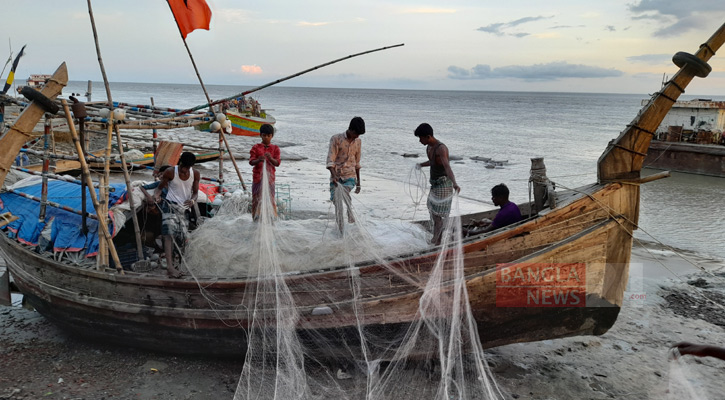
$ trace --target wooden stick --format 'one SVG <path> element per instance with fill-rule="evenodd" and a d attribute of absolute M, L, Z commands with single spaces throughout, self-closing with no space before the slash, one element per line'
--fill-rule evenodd
<path fill-rule="evenodd" d="M 239 94 L 211 102 L 207 97 L 208 103 L 184 110 L 178 113 L 181 115 L 208 107 L 227 101 L 249 94 L 268 87 L 304 74 L 329 65 L 355 57 L 375 52 L 403 46 L 405 45 L 402 42 L 401 44 L 391 45 L 350 55 L 322 64 L 305 70 L 288 76 L 252 89 L 243 92 Z"/>
<path fill-rule="evenodd" d="M 140 233 L 140 229 L 138 221 L 138 218 L 135 207 L 135 202 L 129 174 L 124 153 L 122 139 L 117 125 L 115 128 L 115 132 L 121 160 L 122 169 L 127 189 L 127 196 L 131 210 L 137 249 L 137 255 L 139 261 L 144 259 L 143 248 Z"/>
<path fill-rule="evenodd" d="M 116 265 L 117 272 L 124 274 L 119 258 L 112 240 L 104 214 L 98 213 L 101 206 L 96 195 L 95 190 L 89 190 L 93 204 L 97 214 L 101 233 L 106 240 L 113 259 Z M 74 123 L 73 123 L 68 105 L 65 99 L 63 99 L 62 104 L 65 111 L 71 133 L 76 149 L 80 156 L 79 161 L 81 165 L 83 175 L 88 187 L 93 187 L 93 183 L 91 179 L 89 170 L 84 158 L 82 156 L 82 149 Z"/>

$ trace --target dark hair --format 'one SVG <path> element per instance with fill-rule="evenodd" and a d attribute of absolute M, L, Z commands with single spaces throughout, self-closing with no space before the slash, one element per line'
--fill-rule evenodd
<path fill-rule="evenodd" d="M 180 157 L 179 161 L 179 165 L 183 166 L 190 167 L 194 165 L 196 160 L 196 156 L 193 153 L 189 152 L 183 152 Z"/>
<path fill-rule="evenodd" d="M 270 134 L 274 135 L 274 128 L 272 125 L 268 124 L 262 124 L 260 128 L 260 135 Z"/>
<path fill-rule="evenodd" d="M 347 129 L 354 131 L 359 135 L 361 135 L 365 133 L 366 132 L 364 120 L 360 117 L 356 116 L 350 121 L 349 128 Z"/>
<path fill-rule="evenodd" d="M 499 197 L 508 198 L 509 194 L 509 190 L 507 186 L 502 183 L 495 186 L 491 189 L 491 193 L 493 197 Z"/>
<path fill-rule="evenodd" d="M 420 137 L 425 137 L 432 136 L 434 135 L 433 130 L 433 128 L 427 123 L 422 123 L 415 129 L 414 134 L 415 136 Z"/>

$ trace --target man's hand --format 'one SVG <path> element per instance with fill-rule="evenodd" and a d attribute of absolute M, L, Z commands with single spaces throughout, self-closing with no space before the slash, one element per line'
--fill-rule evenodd
<path fill-rule="evenodd" d="M 160 194 L 156 193 L 155 193 L 153 197 L 153 202 L 155 203 L 159 203 L 160 201 Z"/>
<path fill-rule="evenodd" d="M 359 184 L 356 185 L 355 193 L 357 194 L 359 193 L 361 189 L 361 185 Z"/>
<path fill-rule="evenodd" d="M 457 193 L 460 193 L 460 189 L 461 190 L 459 186 L 457 184 L 453 184 L 453 187 Z"/>
<path fill-rule="evenodd" d="M 417 170 L 421 170 L 422 166 L 421 163 L 416 163 L 415 168 Z"/>
<path fill-rule="evenodd" d="M 189 208 L 193 207 L 195 201 L 190 199 L 191 200 L 188 200 L 184 202 L 184 206 L 188 207 Z"/>

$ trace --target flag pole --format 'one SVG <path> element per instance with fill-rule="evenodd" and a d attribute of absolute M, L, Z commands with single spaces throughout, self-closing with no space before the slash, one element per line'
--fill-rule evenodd
<path fill-rule="evenodd" d="M 247 191 L 247 189 L 228 142 L 224 134 L 224 128 L 221 128 L 219 134 L 220 169 L 220 184 L 222 181 L 222 154 L 223 150 L 222 145 L 223 142 L 229 155 L 238 177 L 241 183 L 243 190 Z M 192 64 L 208 103 L 203 108 L 208 105 L 211 114 L 215 115 L 211 101 L 206 88 L 200 75 L 199 71 L 192 54 L 188 46 L 182 31 L 177 20 L 177 27 Z M 174 16 L 175 16 L 169 0 L 167 2 Z"/>

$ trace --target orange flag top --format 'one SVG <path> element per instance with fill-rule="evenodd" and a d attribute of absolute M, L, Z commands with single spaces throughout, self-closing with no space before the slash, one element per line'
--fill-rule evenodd
<path fill-rule="evenodd" d="M 197 29 L 202 29 L 209 30 L 209 26 L 211 18 L 211 11 L 205 0 L 167 0 L 184 40 L 189 33 Z"/>

